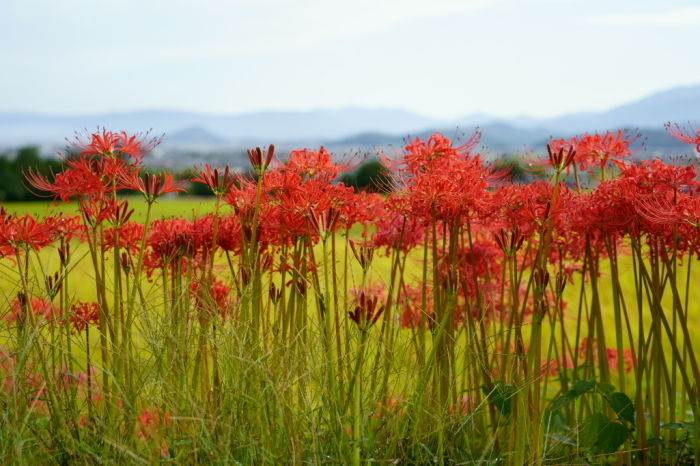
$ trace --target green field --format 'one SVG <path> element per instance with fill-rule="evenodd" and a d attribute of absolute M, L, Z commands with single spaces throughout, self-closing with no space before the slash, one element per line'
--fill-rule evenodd
<path fill-rule="evenodd" d="M 153 206 L 153 218 L 157 219 L 161 218 L 182 217 L 190 219 L 197 218 L 212 212 L 214 208 L 215 197 L 199 197 L 183 195 L 161 196 Z M 10 213 L 15 213 L 19 215 L 29 214 L 39 218 L 60 213 L 77 213 L 79 206 L 76 201 L 66 204 L 59 201 L 58 203 L 34 202 L 15 202 L 3 204 Z M 123 198 L 129 201 L 130 208 L 135 209 L 131 219 L 138 222 L 143 222 L 146 210 L 146 204 L 141 196 L 133 196 Z"/>

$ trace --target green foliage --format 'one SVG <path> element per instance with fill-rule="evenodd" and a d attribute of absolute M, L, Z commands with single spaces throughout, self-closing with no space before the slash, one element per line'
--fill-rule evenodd
<path fill-rule="evenodd" d="M 357 191 L 366 190 L 372 192 L 388 192 L 391 187 L 391 178 L 387 171 L 378 160 L 373 159 L 364 163 L 353 172 L 342 176 L 339 181 L 343 182 L 347 186 L 351 186 Z"/>
<path fill-rule="evenodd" d="M 11 157 L 7 154 L 0 154 L 0 201 L 8 202 L 37 200 L 44 199 L 39 195 L 28 190 L 25 185 L 23 172 L 31 168 L 46 176 L 53 170 L 54 172 L 60 169 L 60 164 L 58 161 L 42 159 L 39 155 L 38 147 L 25 147 L 20 149 L 15 157 Z"/>
<path fill-rule="evenodd" d="M 571 402 L 590 392 L 595 388 L 597 394 L 604 398 L 618 417 L 618 421 L 611 419 L 602 411 L 594 412 L 577 427 L 565 435 L 557 434 L 557 437 L 549 436 L 563 443 L 570 443 L 574 438 L 578 439 L 577 446 L 586 449 L 591 449 L 597 453 L 610 454 L 615 452 L 630 438 L 631 430 L 624 424 L 625 420 L 634 426 L 635 409 L 633 402 L 625 393 L 615 392 L 615 387 L 607 383 L 597 383 L 593 381 L 577 381 L 569 392 L 558 397 L 553 401 L 548 410 L 548 418 L 550 419 Z M 592 406 L 604 406 L 599 403 Z"/>
<path fill-rule="evenodd" d="M 635 412 L 633 402 L 626 394 L 617 392 L 619 393 L 612 393 L 608 394 L 607 399 L 610 405 L 619 417 L 633 424 L 636 422 L 634 418 Z"/>

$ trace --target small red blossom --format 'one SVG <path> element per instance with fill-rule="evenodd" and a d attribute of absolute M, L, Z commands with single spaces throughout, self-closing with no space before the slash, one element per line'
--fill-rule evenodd
<path fill-rule="evenodd" d="M 88 325 L 92 325 L 99 328 L 99 308 L 98 303 L 94 302 L 86 303 L 87 302 L 83 302 L 72 305 L 72 312 L 69 320 L 74 330 L 74 333 L 79 333 L 87 329 Z"/>
<path fill-rule="evenodd" d="M 136 170 L 120 177 L 120 187 L 124 189 L 128 189 L 141 192 L 148 203 L 152 203 L 160 196 L 167 193 L 176 192 L 187 192 L 183 187 L 187 180 L 174 180 L 173 175 L 165 172 L 156 174 L 145 173 L 142 178 Z"/>
<path fill-rule="evenodd" d="M 223 172 L 219 172 L 219 167 L 218 166 L 212 169 L 210 165 L 206 164 L 205 163 L 204 170 L 196 172 L 199 176 L 192 179 L 191 181 L 206 184 L 211 189 L 215 196 L 220 197 L 227 193 L 236 181 L 236 178 L 228 165 L 225 167 Z"/>
<path fill-rule="evenodd" d="M 358 326 L 362 331 L 366 331 L 373 325 L 374 325 L 384 311 L 384 305 L 377 307 L 378 300 L 378 296 L 371 296 L 362 291 L 356 300 L 357 304 L 354 310 L 349 312 L 349 316 Z"/>
<path fill-rule="evenodd" d="M 117 133 L 98 128 L 97 132 L 89 134 L 86 129 L 84 133 L 75 133 L 74 140 L 68 141 L 71 147 L 79 153 L 78 156 L 93 155 L 102 155 L 115 157 L 119 157 L 125 155 L 132 157 L 135 161 L 140 162 L 145 154 L 149 152 L 161 143 L 162 137 L 154 137 L 149 139 L 150 132 L 131 135 L 123 131 Z"/>
<path fill-rule="evenodd" d="M 685 143 L 692 144 L 696 146 L 696 151 L 700 153 L 700 127 L 692 127 L 691 125 L 689 129 L 680 127 L 677 123 L 672 125 L 670 122 L 665 124 L 665 127 L 667 131 L 671 136 L 680 141 Z"/>
<path fill-rule="evenodd" d="M 352 156 L 347 162 L 340 164 L 335 164 L 332 160 L 331 154 L 322 146 L 318 151 L 314 151 L 306 149 L 300 149 L 290 152 L 288 162 L 288 167 L 297 169 L 303 174 L 310 177 L 326 177 L 330 180 L 336 177 L 338 173 L 351 170 L 359 165 L 360 161 L 357 160 L 358 156 Z"/>
<path fill-rule="evenodd" d="M 47 299 L 31 298 L 27 305 L 23 294 L 19 294 L 17 299 L 13 301 L 10 309 L 10 313 L 5 316 L 5 319 L 9 322 L 26 322 L 26 312 L 29 308 L 33 313 L 36 320 L 44 319 L 49 321 L 53 319 L 56 310 L 51 302 Z"/>
<path fill-rule="evenodd" d="M 37 251 L 51 244 L 57 237 L 57 231 L 54 221 L 38 221 L 29 214 L 19 217 L 13 215 L 6 215 L 0 216 L 0 249 L 8 247 L 14 249 L 22 249 L 25 247 L 31 248 Z"/>

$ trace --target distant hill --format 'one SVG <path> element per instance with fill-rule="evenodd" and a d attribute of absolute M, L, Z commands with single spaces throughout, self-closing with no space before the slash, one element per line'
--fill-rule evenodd
<path fill-rule="evenodd" d="M 700 85 L 673 89 L 655 94 L 636 102 L 620 106 L 607 112 L 571 114 L 549 119 L 537 119 L 529 117 L 502 118 L 481 114 L 450 120 L 440 120 L 397 109 L 369 109 L 352 107 L 336 110 L 315 110 L 303 112 L 271 111 L 239 115 L 216 115 L 177 111 L 148 111 L 77 116 L 63 116 L 0 112 L 0 146 L 35 144 L 61 145 L 62 140 L 83 128 L 93 131 L 98 125 L 113 130 L 140 132 L 152 128 L 155 135 L 165 133 L 162 146 L 214 146 L 218 145 L 241 146 L 267 145 L 272 142 L 287 147 L 313 147 L 323 144 L 336 147 L 366 147 L 401 143 L 405 136 L 425 136 L 438 129 L 449 137 L 463 133 L 470 134 L 477 125 L 483 133 L 482 144 L 497 150 L 513 150 L 541 146 L 548 137 L 568 137 L 585 132 L 640 128 L 648 138 L 648 147 L 681 147 L 663 131 L 663 124 L 668 121 L 682 124 L 700 121 Z"/>
<path fill-rule="evenodd" d="M 664 123 L 671 121 L 685 126 L 689 122 L 700 122 L 700 86 L 677 88 L 654 94 L 636 102 L 617 107 L 607 112 L 596 113 L 573 114 L 539 122 L 545 126 L 559 130 L 566 130 L 575 132 L 592 131 L 598 130 L 602 131 L 627 127 L 636 128 L 663 129 Z"/>
<path fill-rule="evenodd" d="M 167 144 L 184 145 L 219 145 L 226 142 L 223 138 L 216 136 L 206 129 L 201 127 L 192 127 L 167 135 Z"/>
<path fill-rule="evenodd" d="M 166 133 L 164 144 L 170 143 L 169 134 L 193 128 L 199 128 L 224 141 L 236 142 L 243 140 L 279 141 L 316 141 L 328 138 L 341 138 L 368 131 L 395 133 L 418 130 L 437 125 L 441 121 L 402 110 L 388 109 L 367 109 L 351 107 L 339 110 L 317 110 L 305 112 L 263 112 L 240 115 L 211 115 L 172 111 L 150 111 L 79 116 L 54 116 L 0 112 L 0 143 L 42 143 L 60 141 L 73 135 L 74 131 L 84 128 L 92 131 L 98 126 L 118 131 L 141 132 L 152 128 L 155 134 Z"/>

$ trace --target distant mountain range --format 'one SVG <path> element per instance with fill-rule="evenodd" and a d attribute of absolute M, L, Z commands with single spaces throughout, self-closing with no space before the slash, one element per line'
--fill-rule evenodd
<path fill-rule="evenodd" d="M 28 144 L 51 144 L 60 146 L 63 139 L 83 128 L 94 130 L 98 125 L 113 130 L 139 132 L 152 128 L 154 134 L 164 133 L 163 146 L 241 146 L 274 142 L 281 145 L 313 147 L 322 144 L 337 147 L 363 147 L 400 143 L 405 136 L 425 136 L 438 129 L 449 136 L 461 133 L 471 133 L 476 125 L 483 133 L 482 143 L 497 150 L 510 150 L 524 146 L 539 147 L 550 137 L 568 137 L 585 132 L 639 128 L 647 138 L 646 145 L 650 147 L 685 147 L 666 134 L 662 125 L 668 121 L 685 125 L 700 120 L 700 85 L 667 90 L 605 112 L 571 114 L 549 119 L 535 119 L 530 117 L 500 118 L 481 114 L 467 116 L 452 120 L 440 120 L 397 109 L 370 109 L 351 107 L 338 110 L 316 110 L 304 112 L 276 111 L 261 112 L 242 115 L 216 115 L 177 111 L 149 111 L 78 116 L 53 116 L 24 113 L 0 113 L 0 146 L 14 146 Z"/>

